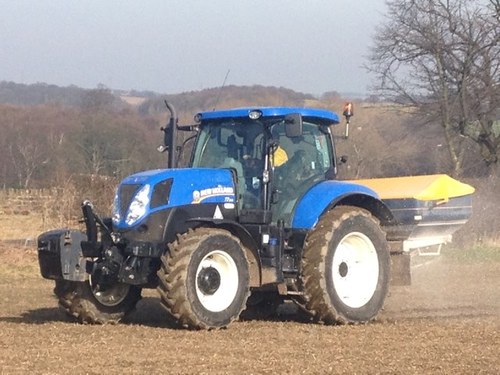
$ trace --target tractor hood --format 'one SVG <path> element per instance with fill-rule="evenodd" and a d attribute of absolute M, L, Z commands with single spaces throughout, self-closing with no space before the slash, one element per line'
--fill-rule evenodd
<path fill-rule="evenodd" d="M 152 213 L 168 208 L 192 204 L 219 203 L 234 205 L 236 200 L 234 179 L 231 170 L 227 169 L 197 168 L 175 169 L 154 170 L 142 172 L 126 177 L 119 186 L 115 198 L 113 208 L 113 224 L 119 228 L 129 228 L 140 224 L 142 220 Z"/>

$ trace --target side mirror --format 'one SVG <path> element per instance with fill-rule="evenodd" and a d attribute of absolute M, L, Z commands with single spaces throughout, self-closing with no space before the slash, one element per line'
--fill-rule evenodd
<path fill-rule="evenodd" d="M 302 117 L 300 113 L 293 113 L 285 116 L 284 120 L 285 124 L 285 130 L 286 136 L 292 138 L 301 136 L 303 132 L 303 127 L 302 129 L 303 124 Z"/>

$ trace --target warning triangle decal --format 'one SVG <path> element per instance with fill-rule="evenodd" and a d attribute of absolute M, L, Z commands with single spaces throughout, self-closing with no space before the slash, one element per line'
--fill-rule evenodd
<path fill-rule="evenodd" d="M 217 204 L 213 217 L 213 219 L 224 219 L 224 218 L 220 209 L 218 205 Z"/>

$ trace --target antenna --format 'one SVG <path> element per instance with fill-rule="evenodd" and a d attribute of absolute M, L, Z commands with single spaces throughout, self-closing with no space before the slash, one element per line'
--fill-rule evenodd
<path fill-rule="evenodd" d="M 213 110 L 214 112 L 218 104 L 221 94 L 221 92 L 224 87 L 226 83 L 226 81 L 230 72 L 230 70 L 229 68 L 226 74 L 222 84 L 219 90 L 214 107 L 213 106 Z"/>

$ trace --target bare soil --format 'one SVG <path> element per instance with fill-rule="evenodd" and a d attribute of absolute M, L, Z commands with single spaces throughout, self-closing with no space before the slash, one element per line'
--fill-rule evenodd
<path fill-rule="evenodd" d="M 76 324 L 58 307 L 52 292 L 54 282 L 40 278 L 35 249 L 25 247 L 0 249 L 0 374 L 124 373 L 137 374 L 149 373 L 244 374 L 284 373 L 288 374 L 315 373 L 340 373 L 353 374 L 394 373 L 417 374 L 440 373 L 453 374 L 500 373 L 500 261 L 466 263 L 442 257 L 423 264 L 421 258 L 413 264 L 413 286 L 392 288 L 384 310 L 375 322 L 363 325 L 326 326 L 308 322 L 294 314 L 295 309 L 287 305 L 281 309 L 281 315 L 272 320 L 236 322 L 227 329 L 206 332 L 172 329 L 163 319 L 163 311 L 154 290 L 147 290 L 137 309 L 126 322 L 117 325 L 97 326 Z"/>

